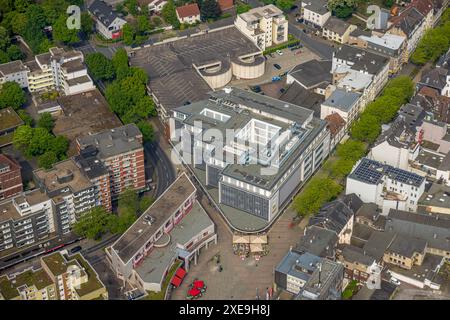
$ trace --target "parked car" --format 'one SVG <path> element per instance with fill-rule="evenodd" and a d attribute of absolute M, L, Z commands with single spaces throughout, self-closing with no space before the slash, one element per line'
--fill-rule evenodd
<path fill-rule="evenodd" d="M 279 55 L 283 55 L 283 52 L 280 50 L 276 50 L 276 53 Z"/>
<path fill-rule="evenodd" d="M 73 254 L 82 250 L 82 247 L 80 246 L 77 246 L 73 247 L 71 250 L 70 248 L 70 253 Z"/>
<path fill-rule="evenodd" d="M 279 70 L 281 69 L 281 66 L 280 65 L 275 63 L 276 64 L 273 64 L 274 67 Z"/>
<path fill-rule="evenodd" d="M 255 86 L 250 87 L 250 88 L 253 92 L 257 93 L 261 92 L 261 87 L 257 85 Z"/>
<path fill-rule="evenodd" d="M 287 90 L 283 88 L 282 88 L 278 91 L 280 91 L 280 93 L 283 93 Z"/>
<path fill-rule="evenodd" d="M 390 282 L 398 286 L 402 283 L 397 279 L 393 277 L 391 277 Z"/>
<path fill-rule="evenodd" d="M 281 79 L 282 78 L 278 76 L 274 76 L 272 79 L 272 82 L 280 81 Z"/>

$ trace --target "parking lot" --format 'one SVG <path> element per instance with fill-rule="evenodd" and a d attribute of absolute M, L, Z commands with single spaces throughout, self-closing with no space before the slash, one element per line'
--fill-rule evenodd
<path fill-rule="evenodd" d="M 244 79 L 236 80 L 232 80 L 229 85 L 240 88 L 245 89 L 251 86 L 264 84 L 272 81 L 272 78 L 281 74 L 287 72 L 297 65 L 308 61 L 314 59 L 320 59 L 317 55 L 310 50 L 304 47 L 292 51 L 288 48 L 281 50 L 282 55 L 275 53 L 265 56 L 267 57 L 264 75 L 256 79 L 248 80 Z M 274 64 L 278 64 L 281 68 L 277 70 L 274 66 Z"/>

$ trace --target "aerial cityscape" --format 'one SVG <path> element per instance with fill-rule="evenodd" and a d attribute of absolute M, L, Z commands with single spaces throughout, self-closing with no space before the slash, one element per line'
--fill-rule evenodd
<path fill-rule="evenodd" d="M 243 314 L 269 315 L 269 301 L 292 300 L 450 300 L 450 0 L 3 0 L 0 6 L 0 300 L 175 300 L 180 301 L 239 300 L 267 302 L 256 309 L 238 309 Z M 178 313 L 212 316 L 213 309 L 191 309 L 185 304 Z"/>

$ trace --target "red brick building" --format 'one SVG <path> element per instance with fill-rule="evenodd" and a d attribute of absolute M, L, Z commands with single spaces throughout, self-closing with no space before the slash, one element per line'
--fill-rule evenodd
<path fill-rule="evenodd" d="M 138 190 L 145 188 L 145 173 L 143 139 L 142 134 L 135 124 L 129 124 L 121 127 L 104 131 L 77 139 L 78 152 L 91 146 L 96 148 L 98 152 L 96 156 L 103 164 L 107 169 L 109 173 L 109 180 L 111 193 L 111 197 L 114 198 L 127 188 L 131 188 Z"/>
<path fill-rule="evenodd" d="M 0 154 L 0 200 L 6 199 L 16 195 L 23 191 L 23 187 L 21 173 L 21 168 L 19 164 L 14 160 L 6 156 L 7 155 Z"/>

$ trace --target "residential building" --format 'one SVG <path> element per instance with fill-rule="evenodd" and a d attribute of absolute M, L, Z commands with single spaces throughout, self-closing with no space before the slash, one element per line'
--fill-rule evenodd
<path fill-rule="evenodd" d="M 391 25 L 387 32 L 396 35 L 406 37 L 407 44 L 406 47 L 407 52 L 407 56 L 410 56 L 416 48 L 420 40 L 423 36 L 425 32 L 427 23 L 424 15 L 414 6 L 410 5 L 397 16 L 391 18 Z"/>
<path fill-rule="evenodd" d="M 100 203 L 95 187 L 84 173 L 79 168 L 73 159 L 69 159 L 54 164 L 51 170 L 38 169 L 33 172 L 34 178 L 37 186 L 53 201 L 55 208 L 56 221 L 55 223 L 60 234 L 64 235 L 69 233 L 71 227 L 76 221 L 79 216 L 86 211 L 94 207 Z"/>
<path fill-rule="evenodd" d="M 387 215 L 390 208 L 396 208 L 408 211 L 416 211 L 418 202 L 425 190 L 425 178 L 414 173 L 387 165 L 367 158 L 362 158 L 354 167 L 351 173 L 347 178 L 346 190 L 346 194 L 355 193 L 364 203 L 375 203 L 381 208 L 384 215 Z"/>
<path fill-rule="evenodd" d="M 26 65 L 29 71 L 27 75 L 28 79 L 28 88 L 30 92 L 34 92 L 46 90 L 46 91 L 55 89 L 60 91 L 67 95 L 71 95 L 91 90 L 95 88 L 92 80 L 88 74 L 86 65 L 84 63 L 84 57 L 82 52 L 73 50 L 66 52 L 63 48 L 54 47 L 49 49 L 49 52 L 41 54 L 35 56 L 35 60 L 27 63 Z"/>
<path fill-rule="evenodd" d="M 102 36 L 106 39 L 116 39 L 122 37 L 122 30 L 123 26 L 127 23 L 114 9 L 102 0 L 94 0 L 88 8 L 88 12 L 94 17 L 96 30 Z"/>
<path fill-rule="evenodd" d="M 58 296 L 55 283 L 54 284 L 44 270 L 40 269 L 36 270 L 27 270 L 12 276 L 8 276 L 6 275 L 0 276 L 0 300 L 57 300 Z"/>
<path fill-rule="evenodd" d="M 108 294 L 106 288 L 100 279 L 97 273 L 83 256 L 79 253 L 73 256 L 68 257 L 58 252 L 40 258 L 42 268 L 47 274 L 56 286 L 59 300 L 92 300 L 103 299 L 107 300 Z"/>
<path fill-rule="evenodd" d="M 420 266 L 424 259 L 427 247 L 427 242 L 414 236 L 407 236 L 399 234 L 395 234 L 395 236 L 393 240 L 389 246 L 385 251 L 383 258 L 384 262 L 393 265 L 397 266 L 401 268 L 410 270 L 416 265 Z"/>
<path fill-rule="evenodd" d="M 22 248 L 31 244 L 35 244 L 48 239 L 49 236 L 57 231 L 54 216 L 54 212 L 51 199 L 44 193 L 37 189 L 21 194 L 13 198 L 0 203 L 0 229 L 2 233 L 0 236 L 0 255 L 12 252 L 12 248 Z"/>
<path fill-rule="evenodd" d="M 234 1 L 232 0 L 218 0 L 217 2 L 219 6 L 221 12 L 224 12 L 233 8 L 234 6 Z"/>
<path fill-rule="evenodd" d="M 450 214 L 450 187 L 448 184 L 435 182 L 428 186 L 426 191 L 419 200 L 419 208 L 421 212 L 436 214 Z"/>
<path fill-rule="evenodd" d="M 358 26 L 350 24 L 341 19 L 334 17 L 330 17 L 327 21 L 322 28 L 322 36 L 328 40 L 336 42 L 342 44 L 348 44 L 350 35 Z"/>
<path fill-rule="evenodd" d="M 77 139 L 77 146 L 80 153 L 93 151 L 97 152 L 95 156 L 109 172 L 109 182 L 111 189 L 111 197 L 116 197 L 123 191 L 128 188 L 136 190 L 140 190 L 145 188 L 145 171 L 143 141 L 142 134 L 139 129 L 135 124 L 129 124 L 121 127 L 102 131 L 98 133 L 85 136 Z M 104 194 L 105 200 L 108 198 L 108 194 Z"/>
<path fill-rule="evenodd" d="M 425 116 L 422 108 L 411 104 L 405 104 L 399 111 L 399 116 L 389 127 L 389 128 L 383 131 L 376 141 L 370 152 L 370 158 L 379 162 L 393 166 L 407 171 L 410 167 L 410 163 L 414 161 L 418 156 L 420 151 L 420 144 L 416 139 L 419 128 Z"/>
<path fill-rule="evenodd" d="M 168 1 L 164 0 L 138 0 L 137 3 L 138 3 L 138 7 L 140 11 L 144 10 L 145 6 L 146 8 L 147 6 L 148 14 L 152 15 L 153 14 L 160 14 L 164 5 L 168 3 Z"/>
<path fill-rule="evenodd" d="M 361 283 L 366 283 L 369 278 L 379 267 L 375 258 L 369 255 L 361 248 L 348 244 L 347 244 L 340 247 L 337 255 L 337 259 L 344 267 L 344 278 L 351 280 L 355 280 Z"/>
<path fill-rule="evenodd" d="M 16 60 L 8 63 L 0 64 L 0 84 L 7 82 L 15 82 L 19 84 L 21 88 L 28 88 L 28 79 L 27 77 L 28 69 L 21 60 Z"/>
<path fill-rule="evenodd" d="M 322 28 L 331 16 L 331 11 L 328 10 L 327 5 L 327 0 L 304 0 L 301 4 L 301 16 L 306 24 L 310 24 L 317 27 Z"/>
<path fill-rule="evenodd" d="M 448 8 L 449 4 L 449 0 L 432 0 L 433 6 L 433 26 L 436 26 L 440 20 L 441 17 L 444 11 Z"/>
<path fill-rule="evenodd" d="M 330 132 L 330 151 L 334 149 L 337 145 L 344 137 L 346 133 L 347 124 L 345 120 L 341 117 L 339 113 L 332 113 L 327 116 L 323 119 L 328 122 L 328 129 Z"/>
<path fill-rule="evenodd" d="M 108 299 L 108 294 L 106 288 L 93 268 L 81 254 L 69 257 L 58 252 L 42 257 L 40 260 L 41 267 L 37 270 L 29 269 L 11 276 L 4 276 L 0 277 L 0 300 L 87 300 Z"/>
<path fill-rule="evenodd" d="M 367 226 L 375 230 L 381 231 L 385 229 L 386 220 L 386 216 L 381 215 L 378 206 L 374 203 L 363 203 L 359 210 L 355 213 L 355 223 Z"/>
<path fill-rule="evenodd" d="M 423 87 L 427 87 L 438 90 L 441 96 L 450 97 L 450 70 L 443 68 L 434 68 L 423 75 L 421 79 L 417 84 L 417 90 L 421 90 Z"/>
<path fill-rule="evenodd" d="M 403 235 L 403 236 L 419 238 L 427 243 L 425 251 L 427 253 L 444 257 L 448 259 L 450 256 L 450 218 L 444 214 L 435 214 L 410 212 L 393 209 L 391 209 L 386 220 L 386 231 Z"/>
<path fill-rule="evenodd" d="M 251 9 L 247 12 L 238 15 L 235 21 L 235 25 L 238 29 L 258 46 L 262 51 L 273 45 L 285 42 L 288 40 L 288 22 L 283 13 L 284 12 L 272 4 L 270 4 L 265 6 Z"/>
<path fill-rule="evenodd" d="M 162 284 L 170 268 L 182 265 L 185 271 L 189 271 L 192 263 L 196 264 L 201 249 L 207 249 L 212 242 L 218 242 L 214 224 L 208 216 L 201 205 L 196 199 L 196 188 L 184 172 L 164 192 L 113 245 L 106 250 L 108 259 L 115 274 L 123 283 L 139 290 L 144 294 L 149 291 L 160 292 L 165 289 Z"/>
<path fill-rule="evenodd" d="M 2 147 L 11 144 L 13 139 L 13 134 L 16 128 L 24 124 L 23 120 L 22 120 L 14 110 L 14 109 L 10 107 L 5 107 L 7 108 L 0 109 L 0 147 Z"/>
<path fill-rule="evenodd" d="M 360 44 L 369 51 L 385 56 L 387 56 L 390 60 L 389 72 L 393 74 L 397 73 L 401 69 L 402 65 L 408 62 L 408 52 L 406 49 L 407 42 L 406 37 L 398 35 L 386 33 L 380 36 L 373 34 L 369 36 L 361 35 L 357 38 L 361 40 Z"/>
<path fill-rule="evenodd" d="M 354 194 L 349 194 L 344 197 L 325 204 L 321 208 L 317 214 L 310 218 L 307 226 L 317 226 L 335 232 L 338 237 L 338 243 L 341 244 L 345 243 L 350 245 L 350 240 L 352 235 L 354 219 L 355 214 L 363 204 L 361 200 Z"/>
<path fill-rule="evenodd" d="M 312 226 L 308 226 L 304 231 L 304 235 L 301 236 L 299 244 L 295 250 L 301 252 L 306 252 L 323 258 L 327 258 L 331 260 L 335 259 L 336 248 L 338 243 L 338 234 L 332 230 L 323 228 L 319 226 L 314 225 Z"/>
<path fill-rule="evenodd" d="M 323 119 L 332 114 L 335 113 L 339 114 L 346 123 L 345 131 L 347 131 L 352 123 L 358 116 L 360 112 L 361 108 L 360 104 L 361 102 L 361 94 L 343 89 L 338 88 L 332 92 L 330 96 L 322 103 L 321 107 L 321 111 L 320 118 Z"/>
<path fill-rule="evenodd" d="M 344 274 L 344 268 L 342 264 L 326 259 L 322 259 L 322 260 L 314 271 L 311 276 L 295 299 L 298 300 L 339 300 L 341 299 Z"/>
<path fill-rule="evenodd" d="M 423 149 L 432 151 L 437 152 L 443 154 L 447 154 L 450 150 L 450 134 L 448 131 L 447 124 L 436 120 L 432 120 L 425 118 L 422 123 L 418 131 L 417 136 L 418 141 L 420 142 Z"/>
<path fill-rule="evenodd" d="M 427 114 L 431 115 L 431 118 L 444 123 L 450 124 L 450 97 L 442 96 L 438 90 L 427 86 L 423 86 L 411 100 L 411 104 L 413 104 L 422 107 Z"/>
<path fill-rule="evenodd" d="M 110 174 L 107 167 L 97 158 L 98 151 L 94 146 L 90 146 L 80 151 L 79 155 L 75 156 L 74 159 L 78 167 L 83 171 L 86 176 L 94 186 L 97 193 L 98 194 L 97 199 L 98 200 L 97 205 L 102 205 L 106 210 L 110 211 L 112 210 L 111 195 L 111 191 Z"/>
<path fill-rule="evenodd" d="M 200 22 L 200 10 L 197 3 L 190 3 L 192 4 L 187 4 L 176 8 L 176 14 L 178 19 L 180 23 L 192 24 L 198 22 Z"/>
<path fill-rule="evenodd" d="M 412 0 L 410 4 L 410 6 L 414 7 L 425 17 L 424 26 L 425 31 L 432 28 L 433 27 L 435 22 L 434 15 L 434 7 L 433 0 Z"/>
<path fill-rule="evenodd" d="M 389 58 L 358 48 L 346 45 L 343 45 L 334 52 L 332 63 L 333 84 L 340 88 L 361 93 L 360 112 L 362 112 L 367 104 L 375 99 L 375 98 L 381 91 L 387 82 L 389 73 Z"/>
<path fill-rule="evenodd" d="M 417 157 L 410 164 L 410 170 L 420 175 L 426 176 L 429 180 L 434 181 L 438 181 L 447 182 L 449 173 L 448 170 L 448 165 L 450 158 L 446 155 L 433 151 L 427 150 L 422 147 Z"/>
<path fill-rule="evenodd" d="M 280 263 L 276 266 L 274 276 L 274 281 L 278 289 L 285 290 L 292 294 L 297 295 L 307 282 L 322 260 L 322 258 L 308 252 L 290 250 L 283 258 Z"/>
<path fill-rule="evenodd" d="M 21 166 L 13 159 L 5 155 L 0 154 L 0 201 L 14 196 L 22 192 L 23 188 L 21 172 Z"/>
<path fill-rule="evenodd" d="M 220 205 L 237 209 L 239 213 L 238 217 L 244 214 L 257 217 L 259 221 L 272 221 L 295 193 L 298 187 L 316 171 L 329 153 L 329 135 L 326 122 L 313 117 L 313 111 L 269 97 L 237 88 L 226 88 L 219 91 L 211 92 L 209 99 L 174 109 L 171 121 L 171 137 L 181 157 L 195 170 L 199 170 L 198 175 L 206 175 L 203 183 L 218 190 L 218 196 L 215 200 Z M 178 144 L 182 137 L 192 137 L 193 145 Z M 233 135 L 228 133 L 233 129 Z"/>

